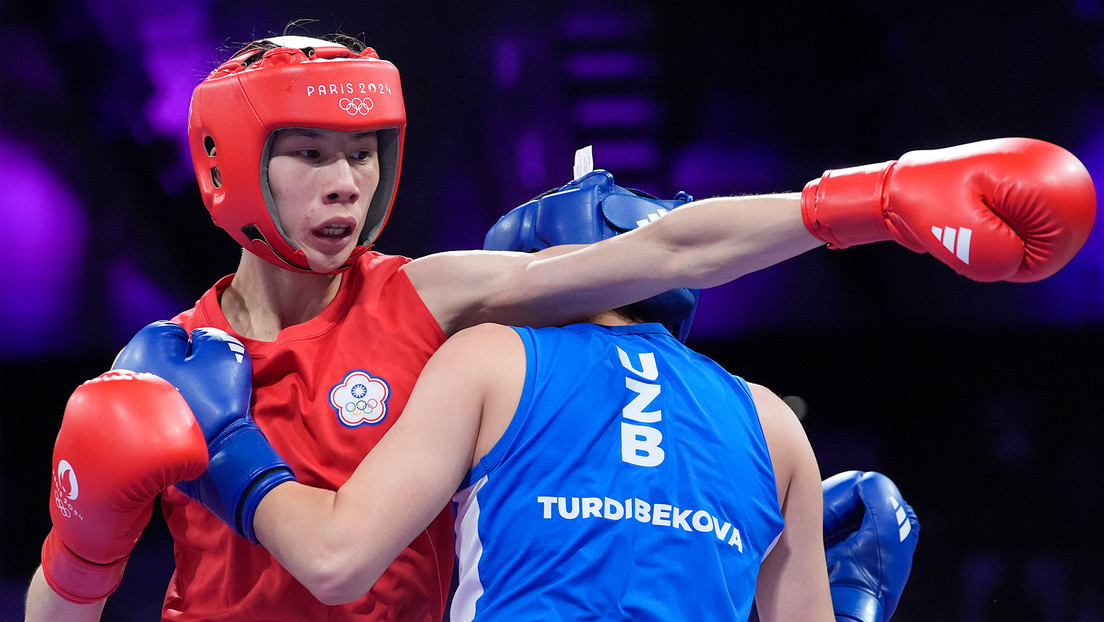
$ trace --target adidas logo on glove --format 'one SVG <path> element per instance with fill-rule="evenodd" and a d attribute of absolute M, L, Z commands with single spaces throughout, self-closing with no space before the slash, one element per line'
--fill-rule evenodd
<path fill-rule="evenodd" d="M 968 228 L 940 227 L 933 226 L 931 230 L 934 236 L 943 243 L 943 246 L 953 253 L 966 264 L 969 265 L 969 253 L 972 234 L 972 230 Z"/>

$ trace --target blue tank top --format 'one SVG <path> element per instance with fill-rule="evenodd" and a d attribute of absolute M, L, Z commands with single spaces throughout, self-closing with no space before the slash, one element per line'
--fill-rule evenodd
<path fill-rule="evenodd" d="M 613 327 L 579 324 L 560 328 L 515 328 L 525 344 L 527 367 L 521 402 L 503 437 L 470 473 L 455 496 L 459 581 L 450 616 L 452 622 L 539 620 L 748 620 L 760 563 L 776 542 L 783 525 L 771 461 L 748 385 L 709 359 L 683 346 L 658 324 Z"/>

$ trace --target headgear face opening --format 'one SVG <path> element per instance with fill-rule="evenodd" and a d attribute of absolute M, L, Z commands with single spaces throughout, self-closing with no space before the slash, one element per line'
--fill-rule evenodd
<path fill-rule="evenodd" d="M 637 228 L 693 200 L 686 192 L 679 192 L 672 200 L 661 200 L 646 194 L 616 186 L 611 174 L 604 170 L 595 170 L 558 189 L 552 190 L 508 212 L 487 232 L 483 249 L 531 252 L 558 245 L 594 243 Z M 678 288 L 664 292 L 639 303 L 638 309 L 645 320 L 663 324 L 682 342 L 687 338 L 698 300 L 699 289 Z"/>
<path fill-rule="evenodd" d="M 359 241 L 348 262 L 337 271 L 345 269 L 375 241 L 390 214 L 399 178 L 406 122 L 406 115 L 398 71 L 389 61 L 381 60 L 372 48 L 356 50 L 341 43 L 298 36 L 284 36 L 255 41 L 218 67 L 194 90 L 189 115 L 189 141 L 193 163 L 205 205 L 215 222 L 250 252 L 284 269 L 312 273 L 304 254 L 284 236 L 268 183 L 268 160 L 273 133 L 283 128 L 314 128 L 347 132 L 377 131 L 380 180 L 371 202 Z"/>

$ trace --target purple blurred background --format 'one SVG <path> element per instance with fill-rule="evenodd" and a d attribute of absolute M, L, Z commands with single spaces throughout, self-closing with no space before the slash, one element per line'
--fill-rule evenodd
<path fill-rule="evenodd" d="M 66 398 L 76 385 L 108 368 L 116 351 L 146 322 L 174 316 L 235 267 L 238 249 L 203 210 L 184 143 L 190 89 L 238 44 L 283 30 L 294 19 L 313 19 L 296 34 L 359 34 L 402 72 L 410 124 L 396 207 L 377 249 L 410 256 L 481 245 L 483 233 L 504 211 L 570 179 L 574 149 L 593 143 L 596 165 L 614 172 L 618 183 L 668 197 L 683 189 L 696 196 L 797 190 L 825 169 L 894 159 L 905 152 L 1004 136 L 1030 136 L 1061 144 L 1081 158 L 1099 184 L 1104 180 L 1104 6 L 1097 0 L 880 2 L 869 0 L 752 3 L 576 1 L 455 3 L 304 2 L 62 0 L 0 5 L 0 262 L 1 620 L 20 618 L 22 594 L 46 532 L 51 448 Z M 880 470 L 893 478 L 920 515 L 923 531 L 913 575 L 895 620 L 1104 620 L 1104 538 L 1096 524 L 1104 513 L 1104 464 L 1096 421 L 1104 411 L 1104 233 L 1099 225 L 1080 254 L 1056 276 L 1036 284 L 980 284 L 964 280 L 936 261 L 891 244 L 814 252 L 703 294 L 690 343 L 734 372 L 807 404 L 806 425 L 826 476 L 849 468 Z M 172 563 L 170 541 L 156 515 L 104 620 L 155 618 Z"/>

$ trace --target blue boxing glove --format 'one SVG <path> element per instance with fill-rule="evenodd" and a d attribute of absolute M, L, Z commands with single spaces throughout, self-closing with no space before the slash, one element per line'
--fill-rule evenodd
<path fill-rule="evenodd" d="M 903 499 L 896 485 L 884 475 L 874 472 L 847 471 L 823 481 L 824 509 L 824 533 L 829 580 L 835 614 L 838 622 L 887 622 L 894 612 L 909 575 L 920 529 L 919 522 L 913 510 Z"/>
<path fill-rule="evenodd" d="M 251 360 L 242 343 L 223 331 L 211 327 L 193 330 L 191 340 L 184 328 L 172 322 L 162 321 L 150 324 L 137 333 L 116 359 L 113 368 L 152 373 L 168 381 L 180 391 L 199 423 L 208 445 L 209 465 L 205 473 L 197 479 L 176 483 L 177 488 L 203 505 L 238 533 L 254 543 L 258 543 L 253 530 L 253 516 L 262 498 L 278 484 L 296 480 L 291 468 L 275 450 L 249 414 L 252 376 Z"/>

